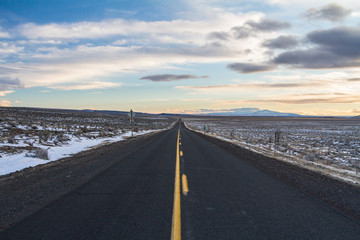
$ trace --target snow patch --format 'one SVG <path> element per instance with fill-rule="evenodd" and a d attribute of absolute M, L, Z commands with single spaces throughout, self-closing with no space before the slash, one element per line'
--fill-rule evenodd
<path fill-rule="evenodd" d="M 32 167 L 43 164 L 58 160 L 62 158 L 71 156 L 82 151 L 104 145 L 124 140 L 131 136 L 131 132 L 126 132 L 122 134 L 114 137 L 91 139 L 84 137 L 76 138 L 78 137 L 73 136 L 68 143 L 61 146 L 54 146 L 48 147 L 49 160 L 43 160 L 39 158 L 27 157 L 28 152 L 23 152 L 19 154 L 9 155 L 5 155 L 0 158 L 0 175 L 4 175 L 7 174 L 24 169 L 28 167 Z M 145 131 L 134 132 L 134 136 L 146 134 L 153 132 L 159 131 L 161 130 L 143 130 Z M 19 146 L 23 146 L 23 144 L 19 144 Z M 3 146 L 8 144 L 2 144 Z M 13 146 L 15 144 L 10 144 Z M 45 146 L 40 146 L 43 148 Z"/>

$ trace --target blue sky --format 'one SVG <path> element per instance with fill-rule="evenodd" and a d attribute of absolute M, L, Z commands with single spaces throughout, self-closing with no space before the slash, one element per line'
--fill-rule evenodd
<path fill-rule="evenodd" d="M 84 109 L 133 110 L 147 112 L 196 113 L 243 107 L 255 107 L 277 111 L 316 115 L 360 115 L 360 4 L 354 6 L 354 1 L 298 0 L 291 1 L 279 0 L 252 1 L 204 0 L 163 1 L 159 0 L 112 0 L 98 1 L 86 0 L 20 1 L 0 0 L 0 106 L 15 106 Z"/>

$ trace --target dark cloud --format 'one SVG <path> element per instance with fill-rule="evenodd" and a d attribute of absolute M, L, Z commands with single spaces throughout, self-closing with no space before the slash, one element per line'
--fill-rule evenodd
<path fill-rule="evenodd" d="M 349 81 L 360 81 L 360 78 L 349 78 L 351 79 L 346 79 Z"/>
<path fill-rule="evenodd" d="M 289 22 L 284 22 L 273 19 L 264 18 L 259 21 L 256 21 L 252 20 L 248 21 L 242 26 L 236 26 L 231 29 L 231 33 L 233 37 L 237 39 L 241 39 L 248 38 L 248 37 L 256 35 L 257 32 L 270 32 L 288 28 L 291 26 Z"/>
<path fill-rule="evenodd" d="M 311 68 L 335 68 L 343 66 L 343 59 L 339 59 L 336 55 L 330 52 L 318 49 L 310 49 L 306 50 L 299 50 L 286 52 L 282 53 L 276 57 L 275 56 L 274 63 L 279 64 L 291 65 L 296 67 Z"/>
<path fill-rule="evenodd" d="M 247 55 L 253 52 L 252 51 L 251 49 L 247 49 L 244 51 L 242 52 Z"/>
<path fill-rule="evenodd" d="M 348 56 L 353 56 L 360 57 L 360 28 L 340 27 L 336 27 L 338 28 L 334 28 L 326 30 L 320 30 L 311 32 L 307 36 L 310 42 L 317 44 L 322 47 L 329 51 L 339 55 Z"/>
<path fill-rule="evenodd" d="M 220 49 L 224 47 L 224 45 L 220 42 L 212 42 L 206 46 L 216 49 L 214 48 Z"/>
<path fill-rule="evenodd" d="M 334 22 L 343 20 L 346 17 L 351 13 L 351 11 L 337 4 L 333 3 L 327 5 L 320 8 L 312 8 L 308 10 L 305 14 L 305 16 L 309 19 L 313 20 L 315 19 L 326 20 Z"/>
<path fill-rule="evenodd" d="M 223 40 L 223 41 L 228 40 L 229 36 L 229 34 L 225 32 L 212 32 L 208 34 L 208 38 L 210 39 Z"/>
<path fill-rule="evenodd" d="M 17 78 L 11 78 L 6 76 L 2 76 L 1 78 L 0 76 L 0 91 L 5 91 L 11 89 L 20 89 L 24 87 L 24 84 Z"/>
<path fill-rule="evenodd" d="M 274 39 L 272 39 L 268 40 L 263 43 L 263 46 L 270 48 L 285 49 L 289 49 L 297 46 L 299 43 L 298 39 L 296 37 L 292 36 L 288 35 L 290 36 L 280 36 Z"/>
<path fill-rule="evenodd" d="M 251 29 L 241 26 L 237 26 L 239 27 L 233 27 L 231 30 L 233 37 L 237 39 L 242 39 L 250 37 L 252 34 L 252 33 Z"/>
<path fill-rule="evenodd" d="M 360 28 L 338 27 L 333 29 L 313 31 L 306 36 L 310 43 L 316 44 L 316 46 L 309 49 L 284 52 L 274 58 L 273 63 L 291 65 L 296 67 L 311 68 L 329 68 L 352 67 L 360 66 Z"/>
<path fill-rule="evenodd" d="M 236 71 L 240 73 L 250 73 L 259 72 L 268 71 L 272 70 L 276 68 L 276 66 L 272 64 L 262 64 L 244 63 L 235 63 L 227 65 L 227 68 L 232 69 L 230 70 Z"/>
<path fill-rule="evenodd" d="M 249 26 L 252 29 L 256 31 L 263 32 L 268 32 L 275 31 L 288 28 L 292 25 L 289 24 L 291 23 L 279 21 L 274 19 L 269 19 L 266 18 L 262 19 L 258 22 L 256 22 L 252 20 L 246 22 L 245 25 Z"/>
<path fill-rule="evenodd" d="M 164 82 L 180 80 L 192 79 L 201 78 L 209 78 L 209 76 L 199 76 L 187 74 L 185 75 L 166 74 L 157 74 L 159 75 L 155 75 L 145 76 L 140 79 L 143 80 L 148 80 L 156 82 Z"/>
<path fill-rule="evenodd" d="M 317 82 L 313 81 L 315 82 L 303 82 L 299 83 L 295 82 L 285 83 L 251 83 L 229 84 L 215 85 L 187 86 L 181 86 L 177 88 L 188 89 L 206 90 L 209 89 L 235 89 L 239 88 L 244 89 L 276 89 L 297 88 L 306 88 L 313 87 L 311 88 L 322 87 L 326 84 Z"/>

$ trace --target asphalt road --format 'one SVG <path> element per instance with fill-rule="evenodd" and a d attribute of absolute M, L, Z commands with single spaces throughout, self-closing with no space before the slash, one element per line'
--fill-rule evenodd
<path fill-rule="evenodd" d="M 179 147 L 183 156 L 179 157 L 181 175 L 187 175 L 189 192 L 185 195 L 180 192 L 181 232 L 182 239 L 292 239 L 360 239 L 360 222 L 343 214 L 295 188 L 257 169 L 245 161 L 208 142 L 197 135 L 186 129 L 181 125 Z M 86 184 L 59 199 L 27 218 L 0 233 L 0 239 L 170 239 L 172 231 L 175 174 L 178 126 L 161 134 L 153 141 L 94 178 Z"/>

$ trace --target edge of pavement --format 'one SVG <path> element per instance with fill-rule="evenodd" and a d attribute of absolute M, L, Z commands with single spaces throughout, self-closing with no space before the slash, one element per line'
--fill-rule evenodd
<path fill-rule="evenodd" d="M 28 168 L 12 173 L 6 175 L 0 176 L 0 232 L 13 224 L 31 215 L 57 199 L 67 194 L 95 177 L 112 166 L 151 142 L 152 140 L 160 135 L 172 130 L 177 125 L 174 125 L 170 128 L 152 132 L 147 134 L 135 136 L 135 137 L 94 148 L 80 152 L 70 157 L 63 158 L 49 163 Z M 106 152 L 115 152 L 110 156 L 106 156 Z"/>
<path fill-rule="evenodd" d="M 295 187 L 330 206 L 335 208 L 346 215 L 353 218 L 360 220 L 360 187 L 328 176 L 319 172 L 314 171 L 274 158 L 266 156 L 244 148 L 234 143 L 226 141 L 204 133 L 196 131 L 184 125 L 186 129 L 201 137 L 211 143 L 250 163 L 251 164 L 262 171 L 270 175 Z"/>

